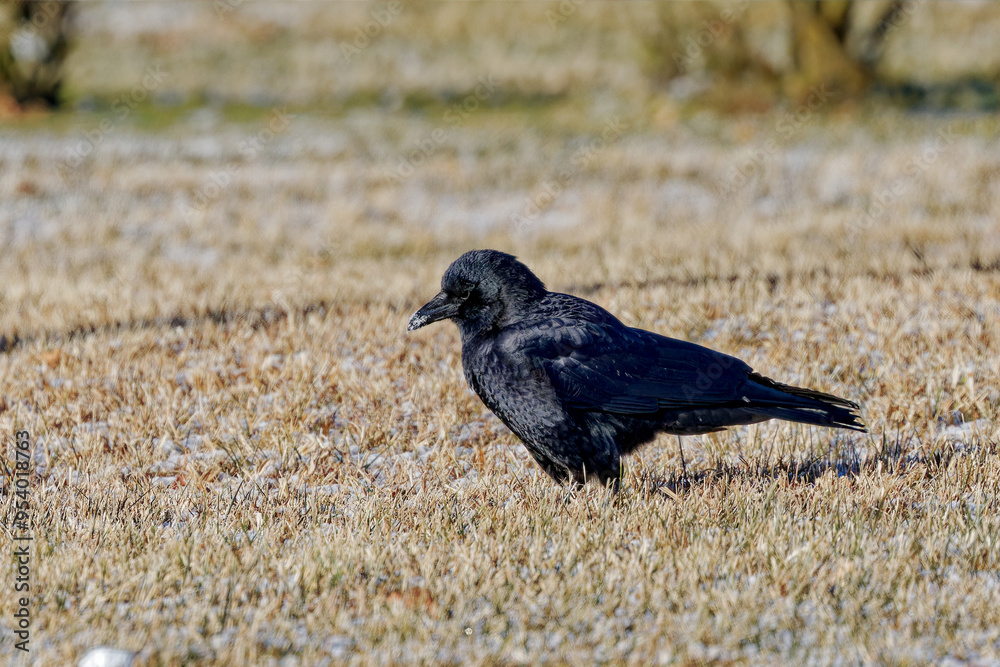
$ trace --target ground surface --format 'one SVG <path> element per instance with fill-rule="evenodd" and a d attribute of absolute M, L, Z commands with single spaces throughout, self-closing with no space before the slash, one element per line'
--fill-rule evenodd
<path fill-rule="evenodd" d="M 449 117 L 474 89 L 419 109 L 345 108 L 336 113 L 230 108 L 139 108 L 119 119 L 109 106 L 66 119 L 30 119 L 7 127 L 0 141 L 0 430 L 11 462 L 14 431 L 28 430 L 32 443 L 32 661 L 66 665 L 97 644 L 130 649 L 153 664 L 507 663 L 926 664 L 997 664 L 1000 659 L 1000 360 L 1000 142 L 993 117 L 915 115 L 835 105 L 797 114 L 794 107 L 746 117 L 683 111 L 654 94 L 630 108 L 557 99 L 529 109 L 516 101 Z M 580 294 L 609 308 L 625 322 L 737 354 L 765 375 L 860 401 L 870 436 L 771 423 L 684 441 L 691 485 L 680 484 L 676 440 L 664 437 L 632 458 L 618 499 L 592 487 L 570 497 L 552 483 L 464 384 L 455 327 L 445 323 L 405 335 L 406 319 L 432 294 L 447 263 L 471 247 L 493 247 L 517 253 L 553 289 Z M 16 608 L 11 564 L 0 614 L 9 620 Z M 7 474 L 2 497 L 8 531 L 15 497 Z M 13 656 L 10 621 L 3 620 L 1 653 Z"/>

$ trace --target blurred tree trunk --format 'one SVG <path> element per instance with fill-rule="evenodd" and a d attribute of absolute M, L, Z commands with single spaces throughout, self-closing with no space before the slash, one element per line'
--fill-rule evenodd
<path fill-rule="evenodd" d="M 70 49 L 73 11 L 72 3 L 64 0 L 10 0 L 0 3 L 0 96 L 6 96 L 22 109 L 33 106 L 56 107 L 60 105 L 65 61 Z"/>
<path fill-rule="evenodd" d="M 789 1 L 793 17 L 793 30 L 795 38 L 794 67 L 784 75 L 784 87 L 786 95 L 793 99 L 804 99 L 813 89 L 826 87 L 842 98 L 857 97 L 867 89 L 870 79 L 870 73 L 864 64 L 850 55 L 846 46 L 852 3 L 845 0 L 818 0 L 814 2 Z"/>
<path fill-rule="evenodd" d="M 782 96 L 797 103 L 814 96 L 817 90 L 828 91 L 838 100 L 862 96 L 875 79 L 887 36 L 907 21 L 916 6 L 903 0 L 774 0 L 767 2 L 748 0 L 708 0 L 696 2 L 666 2 L 661 6 L 658 25 L 647 26 L 647 59 L 652 77 L 661 81 L 691 75 L 710 76 L 715 82 L 724 84 L 716 96 L 733 98 L 751 87 L 759 94 Z"/>

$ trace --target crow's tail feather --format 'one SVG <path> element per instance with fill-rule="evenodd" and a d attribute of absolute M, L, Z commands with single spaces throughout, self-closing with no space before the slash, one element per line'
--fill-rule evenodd
<path fill-rule="evenodd" d="M 754 413 L 767 417 L 808 424 L 848 429 L 867 433 L 867 429 L 859 413 L 859 405 L 851 401 L 818 391 L 791 386 L 780 383 L 755 373 L 751 373 L 748 378 L 757 391 L 748 396 Z"/>

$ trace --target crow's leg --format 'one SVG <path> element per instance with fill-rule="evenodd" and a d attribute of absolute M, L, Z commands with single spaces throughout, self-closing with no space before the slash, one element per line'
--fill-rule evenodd
<path fill-rule="evenodd" d="M 553 480 L 561 485 L 571 484 L 575 487 L 582 486 L 585 480 L 581 474 L 572 472 L 564 466 L 532 450 L 529 450 L 532 454 L 538 464 Z"/>
<path fill-rule="evenodd" d="M 610 489 L 615 496 L 620 492 L 621 480 L 621 470 L 619 465 L 615 470 L 605 470 L 600 472 L 596 475 L 591 475 L 590 479 L 596 479 L 603 488 Z"/>
<path fill-rule="evenodd" d="M 615 456 L 609 460 L 601 461 L 600 466 L 591 461 L 593 467 L 584 464 L 583 470 L 574 474 L 574 478 L 578 485 L 582 485 L 589 481 L 597 484 L 604 488 L 611 490 L 614 495 L 619 494 L 621 483 L 621 472 L 620 457 Z"/>
<path fill-rule="evenodd" d="M 682 476 L 684 480 L 687 480 L 686 465 L 684 456 L 682 443 L 680 435 L 677 435 L 679 450 L 681 458 L 682 466 Z"/>

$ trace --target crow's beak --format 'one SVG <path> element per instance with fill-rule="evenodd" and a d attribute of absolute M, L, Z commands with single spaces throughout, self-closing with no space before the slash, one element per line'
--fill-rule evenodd
<path fill-rule="evenodd" d="M 407 331 L 413 331 L 422 327 L 428 324 L 449 318 L 456 314 L 458 310 L 458 305 L 453 302 L 449 301 L 449 296 L 446 292 L 441 291 L 430 301 L 422 307 L 411 317 L 407 326 Z"/>

